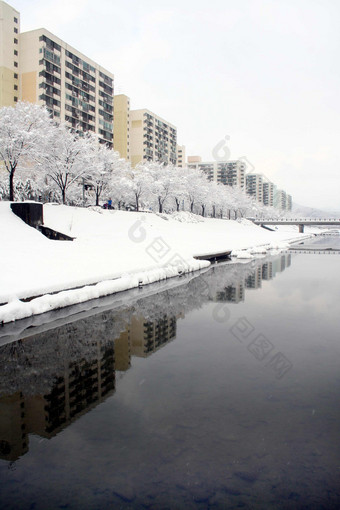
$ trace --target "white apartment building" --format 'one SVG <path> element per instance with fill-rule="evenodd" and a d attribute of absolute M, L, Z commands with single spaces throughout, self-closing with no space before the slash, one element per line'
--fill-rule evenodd
<path fill-rule="evenodd" d="M 246 193 L 258 202 L 263 203 L 263 176 L 260 174 L 247 174 L 246 177 Z"/>
<path fill-rule="evenodd" d="M 275 207 L 280 210 L 286 210 L 287 199 L 287 195 L 285 191 L 280 189 L 277 189 L 275 193 L 274 200 L 274 207 Z"/>
<path fill-rule="evenodd" d="M 233 186 L 238 186 L 244 189 L 245 187 L 245 178 L 246 164 L 239 160 L 230 160 L 226 162 L 221 161 L 217 162 L 217 168 L 216 181 L 226 185 Z"/>
<path fill-rule="evenodd" d="M 195 168 L 203 171 L 209 180 L 221 183 L 222 184 L 230 186 L 238 186 L 244 189 L 245 185 L 245 174 L 246 166 L 242 161 L 238 160 L 202 162 L 200 156 L 188 156 L 188 168 Z"/>
<path fill-rule="evenodd" d="M 15 9 L 3 1 L 0 1 L 0 107 L 5 106 L 14 106 L 16 102 L 20 99 L 19 62 L 19 45 L 20 23 L 20 13 Z"/>
<path fill-rule="evenodd" d="M 274 199 L 276 187 L 274 183 L 273 183 L 268 180 L 264 180 L 263 183 L 263 203 L 265 206 L 274 207 Z"/>
<path fill-rule="evenodd" d="M 292 209 L 292 196 L 288 194 L 287 193 L 286 200 L 286 209 L 287 211 L 291 211 Z"/>

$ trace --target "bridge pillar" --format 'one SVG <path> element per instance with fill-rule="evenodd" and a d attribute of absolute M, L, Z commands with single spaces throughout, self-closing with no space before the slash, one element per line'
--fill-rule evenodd
<path fill-rule="evenodd" d="M 299 233 L 304 233 L 304 224 L 299 224 Z"/>

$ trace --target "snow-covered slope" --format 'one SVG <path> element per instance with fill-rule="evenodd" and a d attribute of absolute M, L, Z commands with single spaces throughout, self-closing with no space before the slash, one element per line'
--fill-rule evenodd
<path fill-rule="evenodd" d="M 28 226 L 12 213 L 8 202 L 0 202 L 0 235 L 1 241 L 0 258 L 1 268 L 0 291 L 0 320 L 5 322 L 105 295 L 159 280 L 209 266 L 208 262 L 195 260 L 193 256 L 230 250 L 242 257 L 249 257 L 249 250 L 246 255 L 241 250 L 262 246 L 273 249 L 283 247 L 281 242 L 306 237 L 297 232 L 283 230 L 270 232 L 254 225 L 245 220 L 241 222 L 202 218 L 185 213 L 176 213 L 173 217 L 154 214 L 104 210 L 99 208 L 77 208 L 48 204 L 44 205 L 44 225 L 76 238 L 73 242 L 48 240 L 36 230 Z M 27 303 L 22 303 L 19 299 L 42 295 Z M 45 296 L 49 293 L 59 293 L 52 296 Z M 61 293 L 65 289 L 76 289 Z"/>

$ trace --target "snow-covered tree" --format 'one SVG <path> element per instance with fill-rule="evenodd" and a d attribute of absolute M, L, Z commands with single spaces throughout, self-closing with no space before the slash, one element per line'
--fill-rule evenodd
<path fill-rule="evenodd" d="M 147 170 L 147 165 L 139 164 L 133 169 L 129 172 L 130 179 L 126 179 L 126 183 L 133 199 L 135 204 L 136 211 L 139 211 L 140 206 L 146 201 L 147 197 L 151 198 L 150 197 L 150 188 L 152 183 L 152 179 L 149 172 Z"/>
<path fill-rule="evenodd" d="M 33 167 L 35 163 L 39 160 L 44 150 L 44 143 L 50 135 L 51 131 L 55 129 L 47 110 L 40 106 L 26 102 L 18 102 L 15 107 L 4 107 L 0 109 L 0 159 L 9 175 L 9 198 L 12 202 L 15 198 L 14 187 L 14 176 L 19 164 L 25 163 Z"/>
<path fill-rule="evenodd" d="M 95 192 L 96 204 L 98 207 L 100 198 L 105 192 L 109 192 L 113 182 L 113 173 L 118 171 L 124 166 L 124 160 L 120 159 L 119 153 L 110 149 L 105 145 L 97 143 L 93 148 L 93 153 L 91 159 L 91 163 L 86 174 L 86 181 L 91 185 Z"/>
<path fill-rule="evenodd" d="M 187 169 L 178 167 L 173 168 L 174 179 L 172 193 L 172 197 L 175 202 L 176 211 L 179 211 L 181 204 L 184 204 L 184 201 L 187 196 L 186 191 L 186 175 Z"/>
<path fill-rule="evenodd" d="M 206 176 L 200 170 L 192 169 L 188 169 L 185 176 L 185 184 L 186 194 L 189 204 L 190 212 L 194 212 L 194 205 L 200 203 L 205 195 L 206 188 L 208 183 Z"/>
<path fill-rule="evenodd" d="M 131 170 L 128 163 L 124 161 L 121 167 L 116 168 L 112 173 L 110 183 L 107 192 L 110 197 L 115 205 L 117 209 L 125 209 L 127 205 L 134 201 L 131 190 Z"/>
<path fill-rule="evenodd" d="M 211 204 L 212 217 L 216 217 L 218 208 L 221 208 L 221 204 L 223 203 L 224 197 L 226 194 L 225 186 L 221 185 L 216 182 L 212 181 L 209 186 L 210 206 Z"/>
<path fill-rule="evenodd" d="M 150 176 L 151 182 L 150 188 L 151 196 L 150 198 L 156 200 L 158 209 L 158 212 L 162 213 L 164 209 L 164 204 L 171 199 L 170 198 L 174 196 L 175 184 L 177 176 L 174 168 L 172 165 L 166 166 L 162 163 L 156 163 L 149 163 L 145 165 L 145 169 L 149 176 Z"/>
<path fill-rule="evenodd" d="M 59 190 L 63 204 L 66 204 L 66 193 L 72 186 L 75 187 L 76 182 L 90 170 L 93 160 L 94 145 L 96 142 L 92 135 L 83 135 L 71 132 L 65 125 L 61 124 L 56 130 L 50 142 L 49 151 L 44 155 L 43 165 L 48 176 L 55 184 Z"/>

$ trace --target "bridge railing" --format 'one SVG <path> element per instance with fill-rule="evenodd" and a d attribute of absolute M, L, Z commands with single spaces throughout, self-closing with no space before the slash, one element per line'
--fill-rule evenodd
<path fill-rule="evenodd" d="M 256 217 L 251 219 L 253 220 L 253 221 L 266 223 L 264 222 L 289 222 L 306 223 L 320 222 L 335 223 L 339 223 L 340 219 L 334 218 L 264 218 Z"/>

